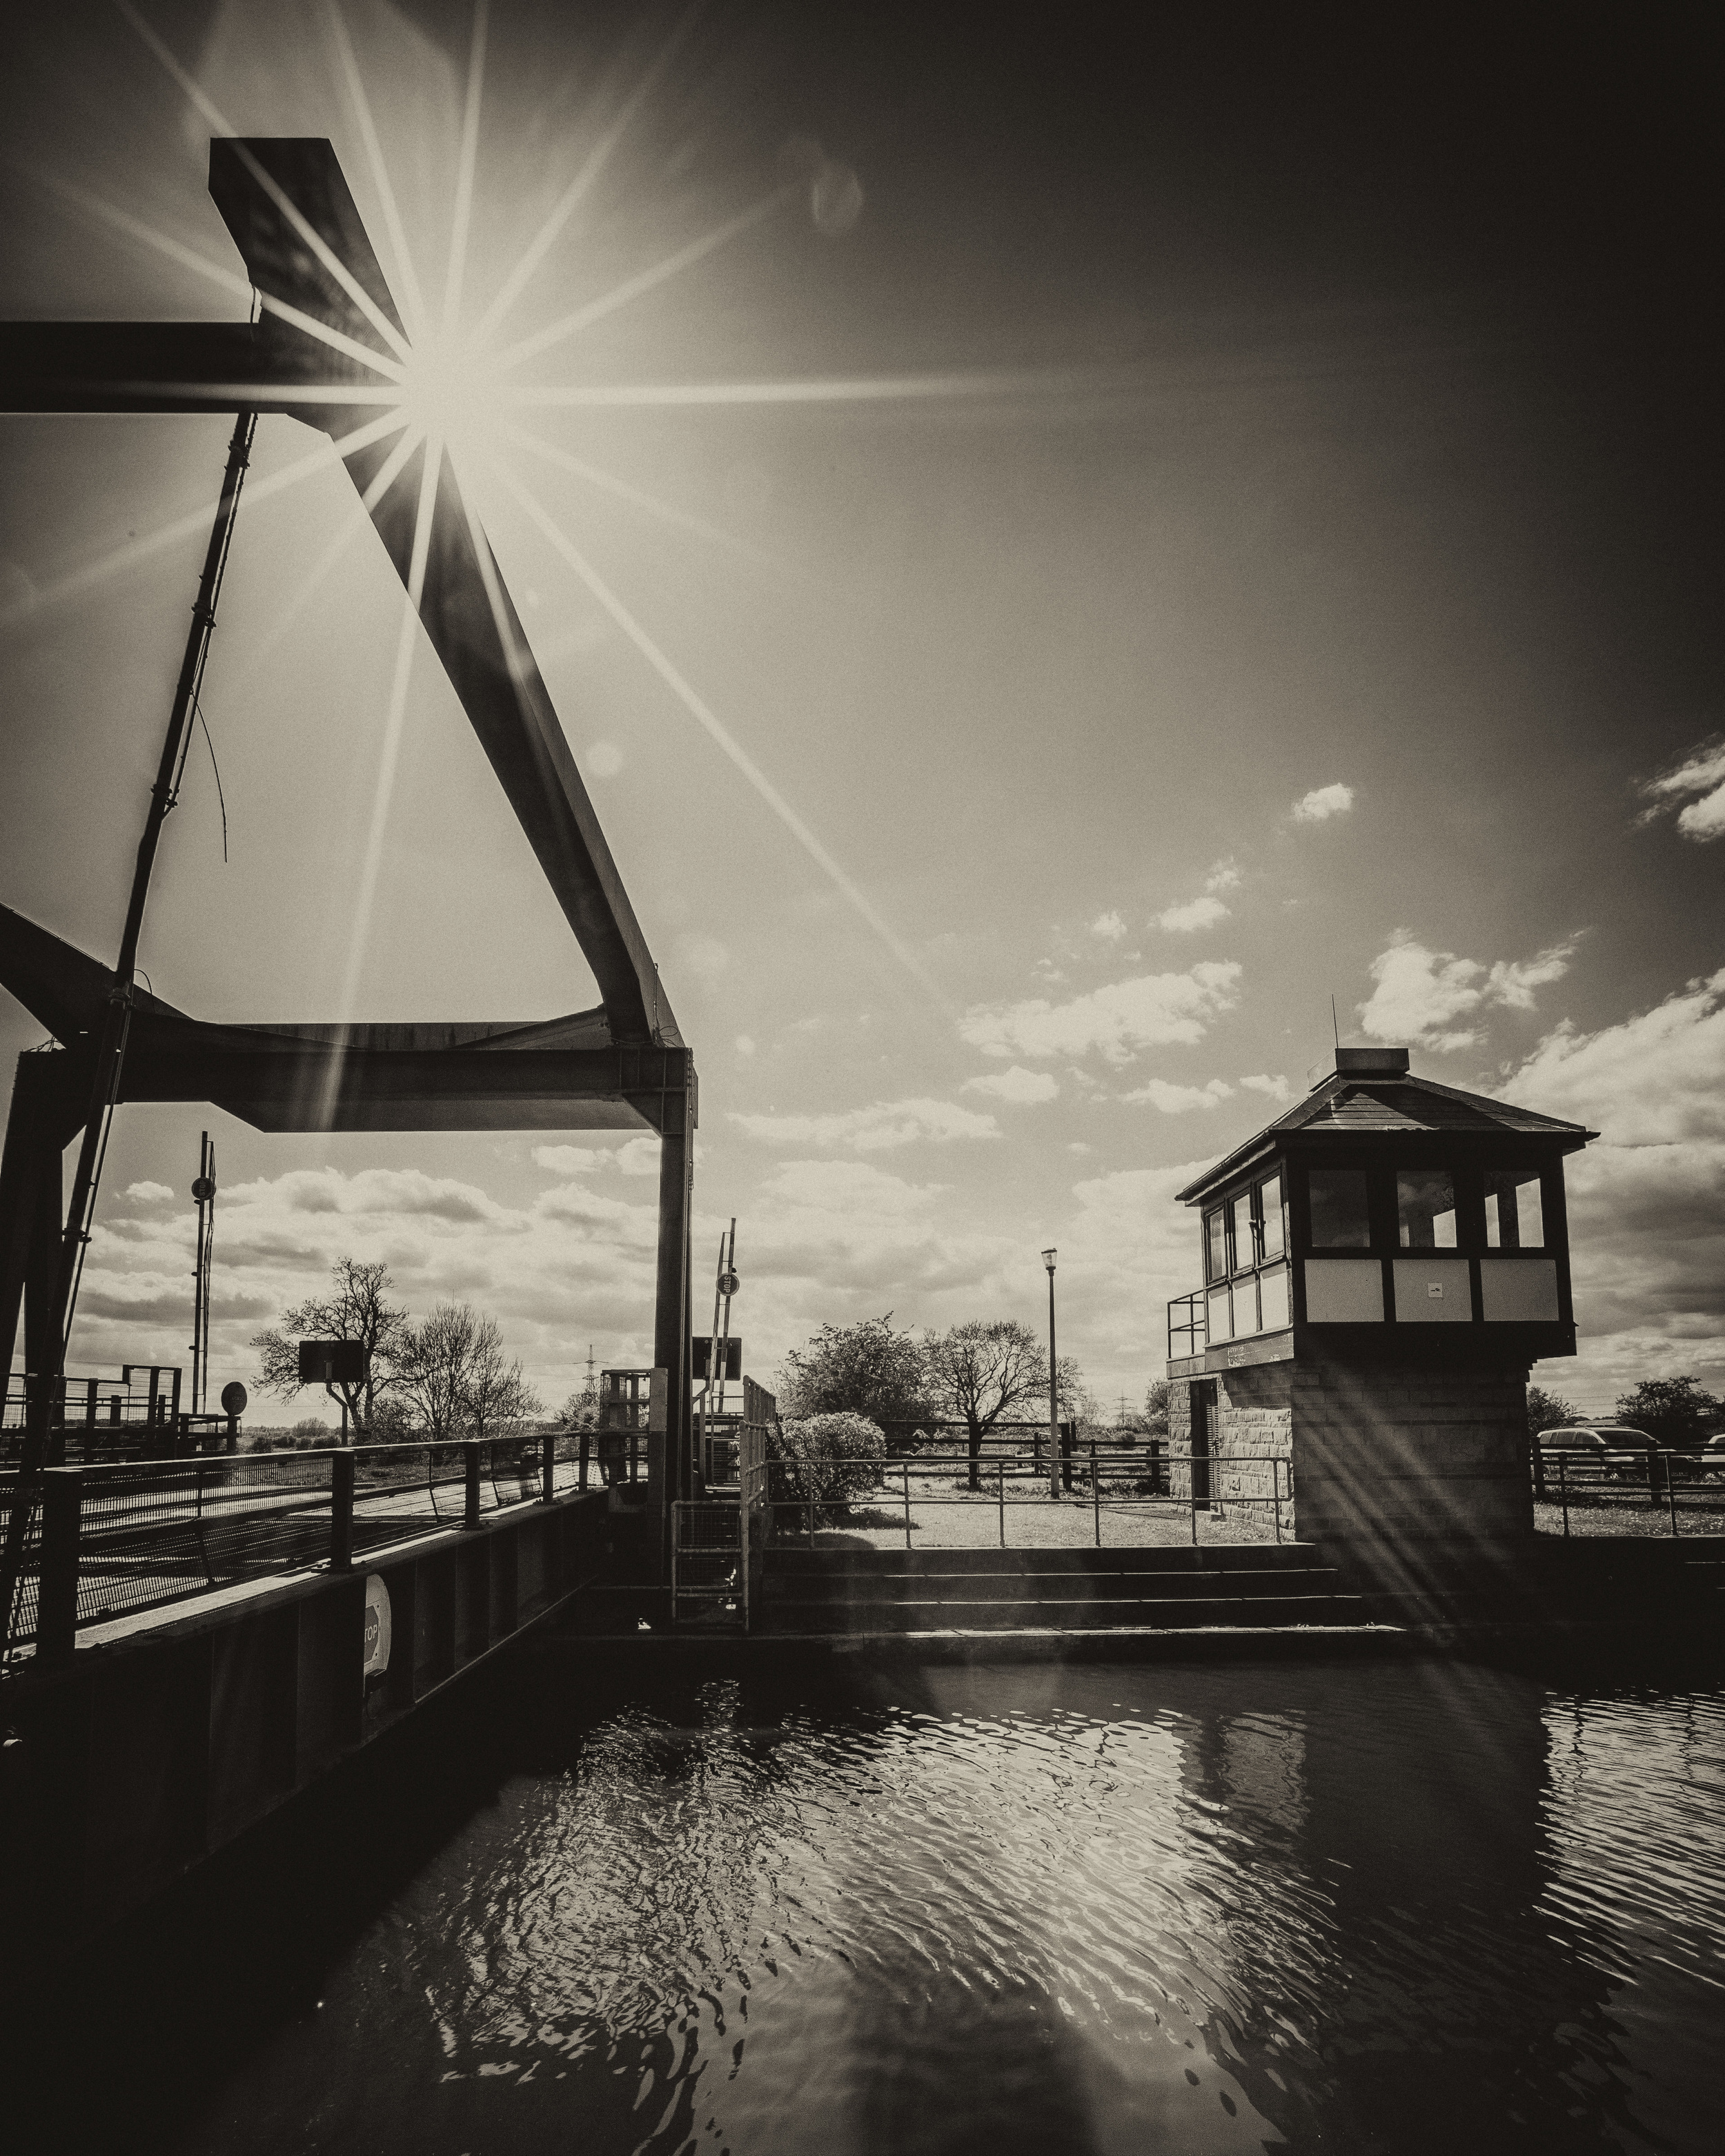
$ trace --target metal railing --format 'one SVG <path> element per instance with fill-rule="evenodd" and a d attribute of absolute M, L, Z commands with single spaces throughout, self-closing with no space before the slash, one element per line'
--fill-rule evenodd
<path fill-rule="evenodd" d="M 745 1376 L 743 1413 L 721 1432 L 703 1433 L 703 1447 L 724 1447 L 721 1462 L 706 1461 L 709 1495 L 704 1499 L 675 1502 L 672 1507 L 672 1621 L 736 1625 L 747 1630 L 758 1599 L 770 1514 L 768 1450 L 779 1428 L 774 1397 Z M 727 1465 L 735 1475 L 736 1495 L 717 1493 L 713 1487 L 713 1465 Z"/>
<path fill-rule="evenodd" d="M 475 1527 L 501 1509 L 588 1488 L 591 1432 L 562 1431 L 479 1440 L 470 1438 L 56 1468 L 44 1472 L 27 1527 L 24 1559 L 7 1654 L 32 1644 L 43 1654 L 69 1652 L 79 1629 L 253 1580 L 326 1567 L 340 1571 L 382 1549 L 437 1531 Z M 19 1496 L 17 1476 L 0 1476 L 0 1526 Z M 606 1481 L 629 1479 L 628 1455 L 603 1464 Z"/>
<path fill-rule="evenodd" d="M 1725 1460 L 1676 1449 L 1638 1448 L 1605 1450 L 1543 1450 L 1536 1443 L 1532 1452 L 1531 1473 L 1535 1505 L 1549 1507 L 1548 1532 L 1553 1527 L 1563 1536 L 1635 1532 L 1677 1536 L 1686 1532 L 1712 1535 L 1725 1532 Z"/>
<path fill-rule="evenodd" d="M 1169 1360 L 1189 1358 L 1203 1353 L 1208 1343 L 1208 1322 L 1206 1291 L 1199 1290 L 1183 1296 L 1170 1300 L 1167 1305 L 1168 1353 Z"/>
<path fill-rule="evenodd" d="M 1190 1540 L 1199 1543 L 1200 1518 L 1224 1522 L 1238 1508 L 1265 1525 L 1277 1543 L 1293 1532 L 1291 1464 L 1283 1457 L 1173 1450 L 1159 1440 L 1133 1447 L 1081 1439 L 1061 1464 L 1065 1500 L 1055 1501 L 1039 1464 L 1025 1454 L 999 1450 L 973 1458 L 967 1448 L 892 1457 L 860 1452 L 770 1460 L 766 1506 L 769 1543 L 803 1539 L 813 1548 L 820 1527 L 841 1527 L 866 1511 L 870 1528 L 901 1520 L 905 1548 L 913 1548 L 917 1512 L 927 1507 L 993 1507 L 999 1548 L 1009 1547 L 1008 1520 L 1034 1529 L 1039 1507 L 1070 1517 L 1070 1500 L 1089 1496 L 1093 1545 L 1102 1548 L 1104 1520 L 1189 1518 Z"/>
<path fill-rule="evenodd" d="M 182 1372 L 177 1366 L 138 1364 L 95 1371 L 69 1372 L 54 1379 L 49 1416 L 51 1449 L 58 1457 L 83 1460 L 167 1455 L 208 1445 L 225 1447 L 234 1424 L 226 1415 L 194 1416 L 181 1412 Z M 15 1463 L 21 1450 L 28 1414 L 27 1375 L 13 1369 L 0 1379 L 0 1465 Z"/>

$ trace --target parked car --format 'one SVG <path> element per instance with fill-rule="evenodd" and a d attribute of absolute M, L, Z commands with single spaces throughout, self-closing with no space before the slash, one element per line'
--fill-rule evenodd
<path fill-rule="evenodd" d="M 1725 1432 L 1720 1432 L 1710 1437 L 1694 1458 L 1697 1471 L 1707 1474 L 1725 1474 Z"/>
<path fill-rule="evenodd" d="M 1538 1443 L 1541 1456 L 1565 1455 L 1565 1473 L 1577 1472 L 1581 1481 L 1595 1482 L 1630 1476 L 1651 1479 L 1654 1466 L 1651 1458 L 1658 1450 L 1656 1440 L 1644 1432 L 1623 1425 L 1577 1425 L 1548 1429 L 1539 1433 Z"/>

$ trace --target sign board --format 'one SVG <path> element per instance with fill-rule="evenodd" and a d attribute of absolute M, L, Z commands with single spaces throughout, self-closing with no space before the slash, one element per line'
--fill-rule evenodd
<path fill-rule="evenodd" d="M 363 1383 L 367 1375 L 368 1356 L 363 1342 L 349 1340 L 302 1340 L 299 1342 L 298 1367 L 300 1383 Z"/>
<path fill-rule="evenodd" d="M 741 1379 L 742 1371 L 742 1343 L 740 1337 L 733 1337 L 721 1342 L 723 1370 L 715 1373 L 712 1368 L 713 1347 L 711 1336 L 694 1336 L 691 1342 L 691 1373 L 696 1379 L 705 1379 L 712 1375 L 721 1376 L 726 1383 Z"/>
<path fill-rule="evenodd" d="M 364 1652 L 362 1681 L 365 1685 L 388 1671 L 392 1643 L 392 1615 L 390 1599 L 386 1584 L 379 1575 L 372 1574 L 367 1577 L 363 1628 Z"/>
<path fill-rule="evenodd" d="M 718 1276 L 717 1286 L 719 1292 L 727 1298 L 733 1297 L 740 1292 L 740 1277 L 734 1270 L 726 1270 Z"/>
<path fill-rule="evenodd" d="M 220 1396 L 220 1404 L 223 1413 L 235 1418 L 244 1412 L 249 1402 L 249 1394 L 244 1383 L 235 1380 L 225 1386 Z"/>

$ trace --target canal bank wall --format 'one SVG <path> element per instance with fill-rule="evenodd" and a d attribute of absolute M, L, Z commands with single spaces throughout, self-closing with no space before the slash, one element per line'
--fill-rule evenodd
<path fill-rule="evenodd" d="M 24 1664 L 0 1691 L 0 1832 L 10 1861 L 0 1903 L 0 1999 L 24 1987 L 44 1961 L 74 1953 L 420 1712 L 555 1614 L 604 1567 L 613 1537 L 608 1494 L 600 1491 L 511 1507 L 472 1527 L 420 1537 L 353 1568 L 204 1597 L 187 1612 L 86 1628 L 69 1656 Z"/>

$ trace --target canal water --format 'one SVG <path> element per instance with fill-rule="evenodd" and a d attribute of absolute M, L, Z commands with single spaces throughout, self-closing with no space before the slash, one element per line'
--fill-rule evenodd
<path fill-rule="evenodd" d="M 357 1775 L 318 1820 L 228 1866 L 198 1900 L 72 1974 L 12 2092 L 44 2105 L 53 2145 L 291 2156 L 310 2150 L 434 2156 L 732 2151 L 732 2156 L 1142 2156 L 1145 2152 L 1713 2150 L 1725 2092 L 1725 1687 L 1693 1677 L 1589 1679 L 1435 1661 L 870 1671 L 857 1667 L 625 1684 L 547 1660 L 480 1726 L 455 1722 L 386 1772 Z"/>

